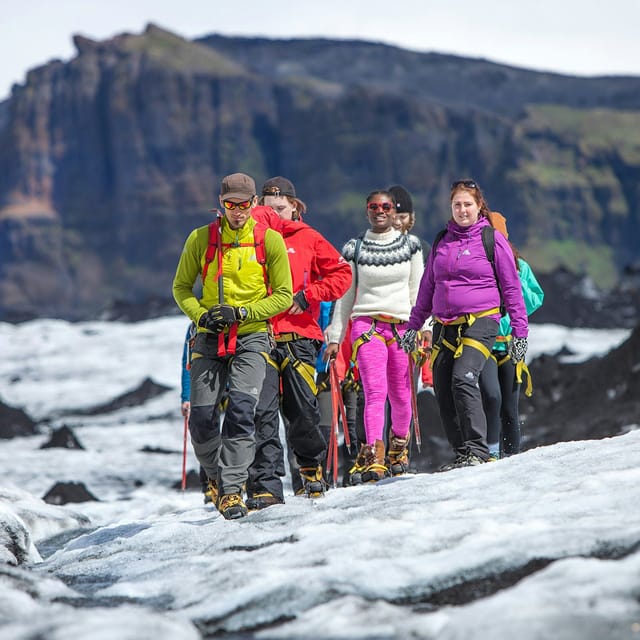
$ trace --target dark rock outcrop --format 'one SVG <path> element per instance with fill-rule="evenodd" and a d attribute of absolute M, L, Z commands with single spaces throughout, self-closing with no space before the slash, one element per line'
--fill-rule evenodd
<path fill-rule="evenodd" d="M 81 482 L 57 482 L 43 497 L 44 501 L 50 504 L 59 505 L 63 505 L 69 503 L 79 503 L 98 500 L 87 488 L 85 484 Z"/>
<path fill-rule="evenodd" d="M 123 408 L 140 406 L 149 400 L 171 390 L 171 387 L 156 383 L 151 378 L 145 378 L 139 386 L 132 390 L 125 393 L 106 403 L 87 408 L 67 411 L 66 414 L 87 416 L 104 414 L 113 412 Z"/>
<path fill-rule="evenodd" d="M 35 435 L 37 431 L 36 423 L 21 409 L 9 406 L 0 401 L 0 439 L 10 439 L 19 436 L 24 436 Z"/>
<path fill-rule="evenodd" d="M 153 301 L 170 299 L 171 280 L 184 240 L 191 229 L 208 222 L 221 176 L 236 170 L 248 171 L 259 181 L 277 173 L 290 176 L 309 208 L 308 220 L 338 246 L 363 228 L 363 198 L 373 188 L 401 182 L 411 190 L 418 215 L 416 232 L 431 240 L 448 216 L 448 188 L 451 178 L 472 174 L 485 188 L 492 207 L 508 215 L 511 237 L 539 273 L 565 264 L 611 287 L 617 269 L 633 260 L 640 239 L 637 185 L 640 181 L 640 78 L 576 78 L 512 68 L 480 60 L 405 51 L 385 45 L 350 41 L 235 39 L 212 37 L 193 43 L 152 25 L 141 35 L 125 34 L 100 42 L 76 36 L 77 57 L 67 63 L 55 61 L 33 70 L 0 107 L 0 318 L 14 320 L 46 315 L 74 319 L 99 316 L 129 305 L 151 313 Z"/>
<path fill-rule="evenodd" d="M 57 429 L 54 429 L 51 434 L 49 440 L 40 447 L 41 449 L 52 448 L 59 448 L 83 450 L 85 449 L 79 441 L 72 430 L 67 426 L 65 425 Z"/>
<path fill-rule="evenodd" d="M 564 364 L 555 356 L 545 356 L 535 359 L 530 366 L 535 388 L 533 396 L 520 404 L 524 420 L 523 435 L 523 446 L 527 448 L 563 441 L 600 438 L 618 435 L 630 428 L 640 428 L 640 324 L 634 330 L 628 340 L 607 355 L 578 364 Z"/>

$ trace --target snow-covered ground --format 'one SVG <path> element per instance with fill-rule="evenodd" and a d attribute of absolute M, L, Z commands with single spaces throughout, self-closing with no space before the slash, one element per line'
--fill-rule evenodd
<path fill-rule="evenodd" d="M 286 502 L 238 521 L 226 522 L 194 490 L 183 493 L 170 487 L 180 479 L 183 424 L 179 414 L 180 355 L 187 322 L 179 316 L 134 324 L 40 321 L 14 326 L 0 323 L 0 399 L 40 419 L 63 410 L 97 405 L 139 385 L 146 376 L 176 389 L 142 406 L 97 417 L 65 416 L 50 425 L 69 424 L 86 450 L 40 449 L 48 434 L 0 442 L 0 638 L 110 639 L 230 637 L 239 638 L 386 638 L 471 639 L 640 639 L 640 430 L 633 424 L 624 436 L 598 441 L 560 443 L 480 467 L 403 477 L 374 485 L 332 490 L 321 500 L 288 497 Z M 532 326 L 530 358 L 566 347 L 584 358 L 607 351 L 625 339 L 629 331 L 572 330 L 551 325 Z M 54 507 L 40 499 L 56 481 L 83 482 L 100 501 Z M 27 564 L 13 566 L 22 553 Z"/>

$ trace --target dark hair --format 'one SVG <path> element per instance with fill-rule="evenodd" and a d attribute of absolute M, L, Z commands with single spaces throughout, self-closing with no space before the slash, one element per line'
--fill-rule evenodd
<path fill-rule="evenodd" d="M 490 209 L 482 191 L 476 181 L 470 178 L 464 178 L 453 182 L 451 186 L 450 197 L 450 202 L 452 201 L 456 192 L 463 191 L 470 193 L 480 208 L 479 215 L 489 218 Z"/>
<path fill-rule="evenodd" d="M 372 200 L 374 196 L 379 195 L 387 196 L 392 202 L 395 208 L 396 203 L 396 199 L 392 193 L 386 190 L 375 190 L 370 192 L 366 199 L 367 204 Z"/>

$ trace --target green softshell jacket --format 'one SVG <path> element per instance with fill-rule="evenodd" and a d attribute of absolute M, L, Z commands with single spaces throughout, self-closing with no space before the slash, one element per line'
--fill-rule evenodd
<path fill-rule="evenodd" d="M 222 271 L 224 303 L 237 307 L 242 306 L 247 309 L 247 318 L 238 326 L 238 335 L 267 331 L 267 320 L 292 306 L 292 282 L 287 251 L 282 235 L 271 229 L 267 229 L 264 238 L 268 284 L 273 292 L 268 293 L 262 265 L 256 259 L 253 230 L 257 222 L 251 217 L 241 229 L 233 230 L 229 228 L 226 218 L 222 218 L 223 267 Z M 192 231 L 185 243 L 177 268 L 173 283 L 173 296 L 181 310 L 197 325 L 200 318 L 211 306 L 219 303 L 218 288 L 219 251 L 210 263 L 200 298 L 195 297 L 193 290 L 196 281 L 203 271 L 209 240 L 209 226 L 205 225 Z M 198 327 L 198 332 L 206 332 L 204 328 Z M 246 244 L 251 246 L 228 246 Z"/>

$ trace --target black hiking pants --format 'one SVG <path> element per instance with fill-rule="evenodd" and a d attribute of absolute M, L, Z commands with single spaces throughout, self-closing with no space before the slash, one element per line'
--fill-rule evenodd
<path fill-rule="evenodd" d="M 455 347 L 458 341 L 458 335 L 475 340 L 483 345 L 489 353 L 494 343 L 498 328 L 497 321 L 487 317 L 476 319 L 472 325 L 444 325 L 436 323 L 433 330 L 434 345 L 439 345 L 440 349 L 433 367 L 434 389 L 443 426 L 450 444 L 456 456 L 473 454 L 486 461 L 489 456 L 487 441 L 487 425 L 478 380 L 488 358 L 481 350 L 464 344 L 460 357 L 454 358 L 454 352 L 443 344 L 444 339 Z"/>
<path fill-rule="evenodd" d="M 256 449 L 254 461 L 249 471 L 249 496 L 266 491 L 283 498 L 283 491 L 281 478 L 284 474 L 284 452 L 279 436 L 279 420 L 278 409 L 281 408 L 285 420 L 287 441 L 293 451 L 297 463 L 301 468 L 323 464 L 326 456 L 327 443 L 319 427 L 320 419 L 315 380 L 315 365 L 319 347 L 318 342 L 304 337 L 276 343 L 276 348 L 271 351 L 264 382 L 256 411 Z"/>
<path fill-rule="evenodd" d="M 505 351 L 495 351 L 487 361 L 480 376 L 479 382 L 487 423 L 487 443 L 492 444 L 499 443 L 501 456 L 519 453 L 521 436 L 519 414 L 519 397 L 521 384 L 516 381 L 516 369 L 511 359 L 506 357 Z"/>

